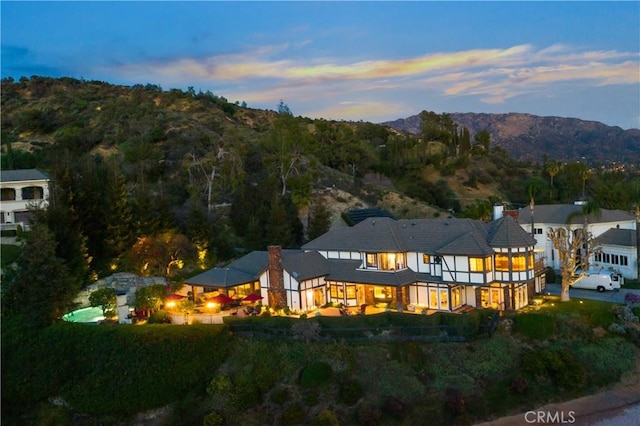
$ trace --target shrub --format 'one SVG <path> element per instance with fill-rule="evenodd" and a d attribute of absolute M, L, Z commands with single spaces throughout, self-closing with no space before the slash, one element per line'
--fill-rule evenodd
<path fill-rule="evenodd" d="M 321 362 L 316 362 L 307 366 L 302 370 L 299 381 L 300 385 L 304 387 L 313 387 L 321 385 L 327 383 L 331 379 L 332 373 L 331 367 L 327 363 Z"/>
<path fill-rule="evenodd" d="M 559 389 L 579 389 L 585 384 L 586 374 L 584 366 L 576 360 L 572 353 L 564 349 L 539 349 L 526 353 L 523 357 L 523 368 L 525 372 L 532 375 L 540 380 L 544 380 L 548 377 Z"/>
<path fill-rule="evenodd" d="M 382 417 L 382 412 L 379 407 L 371 403 L 366 403 L 359 406 L 357 413 L 358 424 L 363 426 L 378 425 Z"/>
<path fill-rule="evenodd" d="M 339 422 L 336 416 L 333 411 L 326 409 L 320 412 L 313 421 L 312 426 L 339 426 Z"/>
<path fill-rule="evenodd" d="M 384 412 L 390 416 L 397 419 L 401 419 L 405 417 L 407 413 L 407 409 L 405 403 L 399 399 L 394 397 L 390 397 L 385 400 L 384 407 Z"/>
<path fill-rule="evenodd" d="M 283 388 L 279 387 L 274 390 L 271 394 L 270 400 L 275 404 L 280 405 L 284 405 L 284 404 L 289 398 L 289 392 L 287 388 Z"/>
<path fill-rule="evenodd" d="M 220 426 L 224 425 L 224 420 L 222 416 L 216 412 L 213 412 L 207 415 L 206 415 L 203 421 L 203 426 Z"/>
<path fill-rule="evenodd" d="M 362 397 L 363 393 L 363 389 L 362 385 L 358 382 L 354 380 L 346 380 L 340 384 L 340 388 L 338 401 L 347 405 L 354 405 Z"/>
<path fill-rule="evenodd" d="M 171 323 L 171 319 L 169 315 L 166 311 L 162 310 L 160 310 L 155 312 L 150 315 L 147 323 L 150 324 L 169 324 Z"/>
<path fill-rule="evenodd" d="M 626 294 L 624 299 L 625 303 L 636 304 L 640 304 L 640 294 L 630 292 Z"/>
<path fill-rule="evenodd" d="M 283 426 L 291 426 L 303 424 L 306 417 L 306 410 L 300 403 L 295 403 L 288 406 L 283 412 L 281 416 L 279 424 Z"/>

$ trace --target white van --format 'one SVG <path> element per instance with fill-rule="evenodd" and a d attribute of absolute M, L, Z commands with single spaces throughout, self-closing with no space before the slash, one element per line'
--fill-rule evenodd
<path fill-rule="evenodd" d="M 572 288 L 591 289 L 603 292 L 606 290 L 616 290 L 620 289 L 623 282 L 623 276 L 611 272 L 600 270 L 602 271 L 588 271 L 586 275 L 571 285 Z"/>

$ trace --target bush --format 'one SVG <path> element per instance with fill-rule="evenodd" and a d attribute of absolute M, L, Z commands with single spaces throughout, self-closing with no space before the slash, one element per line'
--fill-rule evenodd
<path fill-rule="evenodd" d="M 162 310 L 160 310 L 151 314 L 148 319 L 148 324 L 169 324 L 171 323 L 171 319 L 169 315 L 166 311 Z"/>
<path fill-rule="evenodd" d="M 339 426 L 339 422 L 336 416 L 333 411 L 325 409 L 320 412 L 313 421 L 312 426 Z"/>
<path fill-rule="evenodd" d="M 363 389 L 362 385 L 358 382 L 354 380 L 346 380 L 340 384 L 339 396 L 338 401 L 344 404 L 349 405 L 354 405 L 363 395 Z"/>
<path fill-rule="evenodd" d="M 270 397 L 271 402 L 278 405 L 284 405 L 287 401 L 289 398 L 289 392 L 287 388 L 283 388 L 279 387 L 279 388 L 274 389 Z"/>
<path fill-rule="evenodd" d="M 223 417 L 219 414 L 215 412 L 209 413 L 211 414 L 206 415 L 203 421 L 203 426 L 220 426 L 224 425 L 224 421 Z"/>
<path fill-rule="evenodd" d="M 586 373 L 584 366 L 566 349 L 539 349 L 526 353 L 523 357 L 523 368 L 525 372 L 543 381 L 548 378 L 555 385 L 560 389 L 579 389 L 583 387 L 585 383 Z"/>
<path fill-rule="evenodd" d="M 306 417 L 306 410 L 300 403 L 295 403 L 288 406 L 283 412 L 281 416 L 279 424 L 283 426 L 295 426 L 303 424 Z"/>
<path fill-rule="evenodd" d="M 405 403 L 399 399 L 394 397 L 389 397 L 385 400 L 384 407 L 384 412 L 390 416 L 397 419 L 401 419 L 405 417 L 407 413 L 407 409 Z"/>
<path fill-rule="evenodd" d="M 371 403 L 366 403 L 359 406 L 357 412 L 358 424 L 364 426 L 378 425 L 382 417 L 382 412 L 378 406 Z"/>
<path fill-rule="evenodd" d="M 626 294 L 624 299 L 625 303 L 636 304 L 640 304 L 640 294 L 630 292 Z"/>
<path fill-rule="evenodd" d="M 301 373 L 299 382 L 301 386 L 306 387 L 313 387 L 321 385 L 327 383 L 331 379 L 332 373 L 331 367 L 327 364 L 323 362 L 316 362 L 309 365 L 303 369 Z"/>

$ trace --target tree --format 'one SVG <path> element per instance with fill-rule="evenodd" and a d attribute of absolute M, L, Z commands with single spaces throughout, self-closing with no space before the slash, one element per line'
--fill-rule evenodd
<path fill-rule="evenodd" d="M 599 206 L 594 201 L 589 201 L 584 204 L 580 210 L 569 215 L 566 226 L 555 229 L 549 228 L 547 234 L 548 238 L 552 241 L 553 246 L 558 252 L 558 258 L 560 266 L 562 280 L 561 285 L 561 301 L 570 301 L 569 289 L 572 284 L 581 279 L 587 274 L 589 267 L 588 261 L 594 247 L 594 239 L 592 234 L 588 230 L 589 222 L 589 216 L 599 216 Z M 582 216 L 583 222 L 581 228 L 573 229 L 571 225 L 573 219 L 578 216 Z"/>
<path fill-rule="evenodd" d="M 139 311 L 143 311 L 148 314 L 158 310 L 162 306 L 167 295 L 167 291 L 165 286 L 160 284 L 156 284 L 151 286 L 140 288 L 142 289 L 137 290 L 135 297 L 135 308 Z"/>
<path fill-rule="evenodd" d="M 172 231 L 169 231 L 153 236 L 140 237 L 131 250 L 130 255 L 134 261 L 139 267 L 141 273 L 146 275 L 157 274 L 161 276 L 170 277 L 174 268 L 181 269 L 184 265 L 184 261 L 189 258 L 194 254 L 194 247 L 186 236 Z"/>
<path fill-rule="evenodd" d="M 312 205 L 309 213 L 308 226 L 308 239 L 312 240 L 328 232 L 331 226 L 331 212 L 327 209 L 325 200 L 321 199 L 317 199 Z"/>
<path fill-rule="evenodd" d="M 483 152 L 484 153 L 488 153 L 490 149 L 490 133 L 486 130 L 480 130 L 475 136 L 474 134 L 474 139 L 475 143 L 474 148 Z"/>
<path fill-rule="evenodd" d="M 188 298 L 187 298 L 180 300 L 178 303 L 178 311 L 184 315 L 184 323 L 188 325 L 188 316 L 194 312 L 196 307 L 196 303 Z"/>
<path fill-rule="evenodd" d="M 89 297 L 89 302 L 92 307 L 101 307 L 103 314 L 106 318 L 113 318 L 116 314 L 115 310 L 117 302 L 116 294 L 114 288 L 102 288 L 91 293 Z"/>
<path fill-rule="evenodd" d="M 558 174 L 560 170 L 560 165 L 556 162 L 554 161 L 546 164 L 546 170 L 550 177 L 550 200 L 552 199 L 553 183 L 554 177 Z"/>
<path fill-rule="evenodd" d="M 26 242 L 17 261 L 17 269 L 7 279 L 3 279 L 2 292 L 3 314 L 15 315 L 20 316 L 26 325 L 36 327 L 46 327 L 58 319 L 71 308 L 73 300 L 80 288 L 74 280 L 70 279 L 69 270 L 63 260 L 56 255 L 56 242 L 53 234 L 44 224 L 35 222 L 26 238 Z"/>

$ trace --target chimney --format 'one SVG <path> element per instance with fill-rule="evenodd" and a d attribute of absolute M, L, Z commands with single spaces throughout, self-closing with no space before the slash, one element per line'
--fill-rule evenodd
<path fill-rule="evenodd" d="M 504 207 L 502 204 L 495 204 L 493 207 L 493 220 L 497 220 L 503 217 Z"/>
<path fill-rule="evenodd" d="M 269 281 L 268 296 L 268 305 L 274 308 L 282 308 L 286 306 L 286 295 L 284 287 L 284 277 L 281 262 L 281 246 L 268 246 L 268 277 Z"/>

